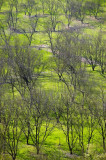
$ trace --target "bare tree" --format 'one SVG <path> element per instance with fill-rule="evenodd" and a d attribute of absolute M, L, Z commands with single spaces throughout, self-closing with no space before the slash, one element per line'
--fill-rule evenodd
<path fill-rule="evenodd" d="M 63 104 L 64 102 L 63 112 L 65 111 L 62 116 L 63 120 L 63 129 L 66 136 L 67 136 L 70 153 L 72 154 L 75 144 L 79 139 L 79 146 L 80 144 L 82 155 L 84 152 L 84 131 L 85 123 L 84 121 L 85 117 L 85 113 L 84 109 L 85 105 L 85 94 L 86 90 L 85 89 L 88 84 L 87 83 L 87 77 L 84 66 L 82 67 L 81 62 L 82 64 L 81 57 L 81 52 L 82 52 L 80 44 L 79 32 L 65 32 L 59 37 L 62 37 L 57 39 L 55 47 L 56 63 L 57 61 L 56 65 L 55 70 L 59 77 L 59 80 L 64 83 L 65 87 L 66 85 L 66 90 L 68 90 L 68 93 L 66 97 L 69 99 L 64 98 Z M 75 121 L 76 118 L 74 117 L 78 116 L 77 121 Z M 64 128 L 66 125 L 66 129 Z"/>
<path fill-rule="evenodd" d="M 93 71 L 94 71 L 96 66 L 97 66 L 98 55 L 98 51 L 99 45 L 98 41 L 95 41 L 95 37 L 93 36 L 88 36 L 90 35 L 87 36 L 86 34 L 86 37 L 84 36 L 81 41 L 82 42 L 82 46 L 83 50 L 82 55 L 86 58 L 87 64 L 88 62 L 91 66 Z"/>
<path fill-rule="evenodd" d="M 29 17 L 28 24 L 28 28 L 27 29 L 23 28 L 21 28 L 22 31 L 26 38 L 27 38 L 29 46 L 31 46 L 31 45 L 33 38 L 34 34 L 35 34 L 38 23 L 39 17 L 37 16 L 33 17 Z"/>
<path fill-rule="evenodd" d="M 101 69 L 101 73 L 104 74 L 106 65 L 105 58 L 106 54 L 105 53 L 105 44 L 104 46 L 105 40 L 103 39 L 102 32 L 103 31 L 99 31 L 97 35 L 95 36 L 86 35 L 86 38 L 85 35 L 83 37 L 81 41 L 82 41 L 82 49 L 83 47 L 82 52 L 84 54 L 82 54 L 86 59 L 86 60 L 91 66 L 93 71 L 94 71 L 96 66 L 99 65 L 100 65 Z"/>
<path fill-rule="evenodd" d="M 32 121 L 31 123 L 32 117 L 31 112 L 32 106 L 30 102 L 30 98 L 28 96 L 24 98 L 21 104 L 21 115 L 20 120 L 21 122 L 21 126 L 23 126 L 23 133 L 24 133 L 27 145 L 28 145 L 31 143 L 29 142 L 30 138 L 31 127 L 32 125 L 31 126 Z"/>
<path fill-rule="evenodd" d="M 80 67 L 81 65 L 81 63 L 80 50 L 78 50 L 79 45 L 79 41 L 78 39 L 79 33 L 75 32 L 63 32 L 63 34 L 62 32 L 58 38 L 57 36 L 57 39 L 54 45 L 54 49 L 56 56 L 56 65 L 57 63 L 55 70 L 59 76 L 59 79 L 63 81 L 64 82 L 65 82 L 69 79 L 66 78 L 69 78 L 71 82 L 71 83 L 75 84 L 76 82 L 75 77 L 77 76 L 78 66 Z M 65 78 L 67 76 L 63 76 L 64 74 L 62 73 L 68 74 L 66 75 L 69 77 Z M 67 79 L 66 80 L 66 81 L 63 80 Z M 69 76 L 70 74 L 70 78 Z M 75 85 L 74 86 L 75 88 Z"/>
<path fill-rule="evenodd" d="M 33 0 L 26 0 L 26 2 L 25 3 L 21 3 L 21 6 L 24 10 L 26 16 L 26 13 L 28 13 L 29 18 L 34 10 L 35 9 L 37 9 L 37 5 L 36 7 L 37 3 Z"/>
<path fill-rule="evenodd" d="M 99 104 L 96 109 L 95 116 L 97 120 L 99 126 L 97 128 L 102 137 L 103 149 L 105 153 L 106 149 L 106 94 L 103 87 L 104 86 L 100 87 L 100 99 L 98 96 L 98 101 L 99 99 L 98 104 Z"/>
<path fill-rule="evenodd" d="M 81 21 L 83 24 L 84 20 L 86 13 L 86 9 L 84 3 L 82 1 L 78 1 L 77 3 L 76 1 L 75 8 L 75 15 L 76 19 Z"/>
<path fill-rule="evenodd" d="M 58 89 L 59 92 L 57 93 L 56 94 L 51 92 L 50 94 L 51 98 L 51 108 L 53 112 L 53 113 L 55 116 L 55 117 L 58 125 L 60 122 L 61 116 L 62 116 L 64 108 L 63 110 L 63 106 L 62 101 L 63 103 L 61 96 L 61 92 L 59 88 Z"/>
<path fill-rule="evenodd" d="M 0 40 L 1 44 L 3 47 L 8 49 L 10 43 L 11 35 L 12 37 L 12 32 L 10 29 L 7 35 L 6 32 L 7 24 L 1 20 L 0 23 L 0 38 L 1 36 Z M 7 53 L 8 53 L 8 52 L 7 51 Z"/>
<path fill-rule="evenodd" d="M 87 101 L 84 103 L 88 104 L 87 108 L 85 110 L 86 114 L 86 118 L 87 130 L 87 136 L 86 134 L 87 140 L 87 154 L 89 150 L 89 146 L 91 142 L 91 139 L 92 141 L 94 137 L 94 133 L 96 129 L 97 121 L 95 119 L 95 111 L 97 106 L 96 101 L 94 96 L 89 96 L 91 95 L 87 94 L 86 99 L 85 101 Z"/>
<path fill-rule="evenodd" d="M 18 18 L 18 11 L 19 7 L 18 0 L 12 1 L 14 0 L 10 0 L 8 3 L 9 7 L 9 11 L 7 12 L 6 21 L 8 25 L 9 28 L 15 30 L 17 26 Z"/>
<path fill-rule="evenodd" d="M 85 143 L 84 136 L 84 131 L 85 121 L 84 123 L 85 116 L 84 109 L 85 105 L 84 107 L 85 95 L 85 94 L 82 90 L 81 93 L 80 97 L 81 95 L 81 100 L 79 100 L 78 108 L 80 106 L 78 113 L 79 112 L 78 116 L 79 114 L 79 118 L 77 118 L 77 135 L 78 133 L 79 144 L 81 148 L 81 153 L 83 154 L 85 149 L 84 146 L 84 141 Z"/>
<path fill-rule="evenodd" d="M 42 7 L 42 11 L 44 16 L 46 5 L 45 0 L 40 0 Z"/>
<path fill-rule="evenodd" d="M 59 21 L 58 18 L 59 10 L 58 12 L 59 6 L 59 5 L 58 1 L 54 0 L 49 0 L 45 3 L 47 3 L 49 15 L 49 22 L 53 31 L 57 30 L 56 29 L 56 27 Z"/>
<path fill-rule="evenodd" d="M 73 150 L 77 142 L 78 137 L 76 133 L 76 109 L 74 101 L 75 97 L 75 95 L 74 95 L 75 93 L 72 93 L 70 96 L 69 94 L 64 96 L 64 94 L 62 97 L 63 107 L 61 119 L 60 123 L 63 131 L 66 137 L 66 141 L 67 143 L 69 148 L 70 154 L 73 154 Z"/>
<path fill-rule="evenodd" d="M 11 61 L 11 63 L 9 63 L 10 71 L 11 71 L 10 74 L 11 81 L 13 88 L 15 88 L 21 97 L 23 101 L 22 105 L 23 111 L 22 111 L 24 119 L 24 121 L 21 121 L 22 125 L 26 124 L 25 125 L 25 127 L 23 129 L 27 142 L 28 145 L 29 143 L 30 130 L 31 116 L 32 100 L 33 100 L 32 96 L 33 96 L 32 92 L 34 88 L 36 90 L 38 82 L 37 84 L 37 82 L 38 78 L 44 70 L 46 65 L 45 66 L 45 62 L 43 60 L 42 54 L 38 53 L 40 54 L 36 53 L 38 52 L 36 49 L 36 51 L 32 49 L 25 45 L 25 46 L 20 47 L 19 43 L 20 42 L 16 40 L 15 45 L 12 49 L 11 51 L 12 55 L 12 57 L 9 57 Z M 23 106 L 25 105 L 26 107 Z"/>
<path fill-rule="evenodd" d="M 53 118 L 51 116 L 51 108 L 50 101 L 48 96 L 46 96 L 46 94 L 41 91 L 37 91 L 33 90 L 33 104 L 31 112 L 32 117 L 34 124 L 33 122 L 33 127 L 31 129 L 30 135 L 34 145 L 35 145 L 37 152 L 38 155 L 39 153 L 39 152 L 43 144 L 47 138 L 51 133 L 53 131 L 54 127 L 56 124 L 57 123 L 53 122 Z"/>
<path fill-rule="evenodd" d="M 13 160 L 15 160 L 17 155 L 18 147 L 19 139 L 21 135 L 22 131 L 22 128 L 19 128 L 19 110 L 17 104 L 11 101 L 10 106 L 5 103 L 4 104 L 4 108 L 2 116 L 2 122 L 3 128 L 2 133 L 4 141 L 6 146 L 6 150 L 8 154 L 10 154 Z"/>
<path fill-rule="evenodd" d="M 70 25 L 73 17 L 75 16 L 75 11 L 76 1 L 71 0 L 73 1 L 67 0 L 65 0 L 65 3 L 64 1 L 59 3 L 62 3 L 60 4 L 62 7 L 63 11 L 65 14 L 65 16 L 68 21 L 68 29 Z"/>
<path fill-rule="evenodd" d="M 45 23 L 45 27 L 44 25 L 45 29 L 46 34 L 47 33 L 49 40 L 51 50 L 54 56 L 55 54 L 54 48 L 53 37 L 53 30 L 51 24 Z"/>
<path fill-rule="evenodd" d="M 106 58 L 105 45 L 105 40 L 103 38 L 103 34 L 101 30 L 98 34 L 97 40 L 99 44 L 98 43 L 99 49 L 98 62 L 99 66 L 100 64 L 101 69 L 101 73 L 104 74 L 106 70 Z"/>
<path fill-rule="evenodd" d="M 93 15 L 96 19 L 98 15 L 102 10 L 101 9 L 101 4 L 102 4 L 100 0 L 95 1 L 93 0 L 91 1 L 86 1 L 85 4 L 87 10 L 90 16 Z"/>

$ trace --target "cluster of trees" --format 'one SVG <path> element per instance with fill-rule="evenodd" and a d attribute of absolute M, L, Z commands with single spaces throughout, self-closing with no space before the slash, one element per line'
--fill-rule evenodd
<path fill-rule="evenodd" d="M 60 20 L 60 16 L 63 15 L 64 15 L 67 21 L 67 24 L 69 28 L 71 23 L 73 19 L 73 18 L 82 22 L 83 24 L 86 17 L 87 16 L 93 16 L 97 19 L 99 14 L 103 13 L 103 4 L 105 4 L 104 0 L 90 0 L 92 1 L 86 0 L 61 0 L 63 1 L 57 0 L 42 0 L 38 1 L 32 0 L 27 0 L 23 1 L 15 0 L 5 1 L 7 0 L 1 0 L 0 11 L 5 4 L 8 6 L 8 11 L 4 14 L 6 14 L 6 21 L 9 27 L 15 30 L 15 29 L 19 28 L 20 14 L 21 13 L 23 13 L 31 18 L 36 19 L 36 21 L 32 26 L 34 27 L 34 31 L 35 31 L 37 22 L 38 22 L 39 18 L 43 16 L 43 17 L 47 16 L 48 17 L 48 21 L 50 24 L 53 30 L 54 31 L 55 31 L 59 23 L 63 25 L 64 21 Z"/>
<path fill-rule="evenodd" d="M 25 138 L 27 146 L 29 144 L 34 145 L 38 155 L 41 148 L 48 136 L 52 133 L 55 126 L 61 127 L 66 137 L 66 142 L 69 148 L 70 154 L 79 150 L 82 154 L 88 152 L 90 143 L 96 140 L 95 134 L 99 132 L 104 152 L 106 151 L 106 95 L 104 87 L 106 67 L 106 47 L 105 45 L 106 41 L 101 30 L 94 36 L 83 33 L 79 29 L 58 31 L 56 36 L 54 39 L 54 33 L 56 30 L 57 25 L 64 24 L 59 19 L 60 16 L 64 16 L 67 20 L 69 28 L 73 18 L 79 20 L 83 23 L 86 16 L 90 15 L 96 18 L 100 12 L 104 1 L 96 0 L 89 1 L 79 0 L 66 0 L 62 1 L 56 0 L 42 0 L 38 1 L 30 0 L 26 0 L 24 3 L 18 0 L 9 0 L 11 1 L 1 0 L 0 10 L 2 11 L 3 4 L 7 4 L 8 10 L 5 14 L 3 19 L 0 20 L 0 99 L 0 150 L 1 154 L 7 153 L 11 155 L 12 159 L 15 160 L 18 152 L 18 146 L 23 137 Z M 45 59 L 43 54 L 38 49 L 32 48 L 32 44 L 33 38 L 36 38 L 36 33 L 42 16 L 47 18 L 46 24 L 44 21 L 44 32 L 47 33 L 52 54 L 52 55 L 49 59 Z M 57 77 L 56 82 L 57 84 L 57 80 L 61 87 L 53 91 L 52 89 L 48 90 L 44 89 L 41 84 L 41 76 L 45 75 L 42 80 L 45 81 L 46 71 L 51 69 L 53 70 L 53 74 Z M 92 67 L 93 72 L 97 66 L 101 67 L 100 72 L 103 76 L 100 77 L 104 82 L 98 84 L 97 80 L 88 73 L 87 68 L 89 63 Z M 19 15 L 23 13 L 28 16 L 27 23 L 22 23 L 26 26 L 21 26 L 20 21 L 21 19 Z M 21 38 L 17 36 L 19 33 L 24 35 L 24 41 L 22 42 Z M 55 77 L 51 75 L 51 80 Z"/>
<path fill-rule="evenodd" d="M 82 60 L 81 54 L 82 50 L 82 42 L 80 38 L 79 33 L 73 32 L 64 32 L 57 38 L 55 43 L 53 46 L 55 56 L 52 57 L 54 74 L 55 72 L 58 76 L 59 82 L 62 88 L 57 90 L 55 94 L 52 90 L 48 91 L 39 86 L 40 80 L 39 78 L 45 71 L 49 62 L 44 62 L 42 55 L 37 50 L 29 48 L 28 45 L 19 45 L 19 40 L 15 41 L 14 47 L 6 44 L 5 48 L 1 48 L 0 75 L 0 120 L 1 132 L 0 132 L 2 141 L 1 146 L 3 153 L 7 152 L 11 155 L 13 160 L 15 160 L 17 155 L 18 147 L 19 142 L 21 141 L 21 137 L 24 136 L 26 140 L 26 144 L 31 144 L 35 146 L 38 154 L 42 146 L 47 138 L 51 133 L 55 127 L 60 125 L 66 137 L 66 141 L 68 145 L 70 153 L 71 154 L 77 150 L 80 150 L 82 154 L 88 151 L 90 142 L 91 144 L 95 138 L 95 133 L 100 133 L 104 151 L 106 150 L 105 142 L 106 132 L 106 96 L 103 84 L 97 88 L 97 80 L 91 80 L 90 76 L 86 70 L 86 66 Z"/>
<path fill-rule="evenodd" d="M 73 150 L 76 145 L 78 140 L 83 154 L 85 150 L 84 147 L 87 142 L 88 146 L 87 150 L 89 149 L 89 145 L 93 139 L 94 138 L 94 134 L 97 129 L 102 136 L 103 148 L 105 152 L 106 148 L 105 146 L 106 140 L 105 141 L 106 134 L 106 95 L 104 87 L 105 79 L 104 77 L 104 82 L 101 83 L 103 84 L 98 85 L 96 79 L 94 80 L 88 73 L 84 64 L 88 62 L 87 60 L 91 61 L 90 60 L 90 59 L 83 60 L 81 56 L 82 51 L 85 52 L 87 51 L 86 46 L 82 47 L 82 42 L 83 40 L 79 33 L 75 32 L 73 33 L 65 32 L 57 38 L 56 45 L 54 48 L 55 49 L 56 59 L 55 58 L 56 64 L 55 71 L 58 75 L 60 81 L 64 84 L 66 88 L 62 91 L 61 98 L 62 104 L 59 110 L 59 114 L 61 111 L 60 118 L 60 122 L 62 129 L 65 134 L 67 138 L 67 142 L 69 147 L 70 152 L 72 155 Z M 90 45 L 89 44 L 84 40 L 86 45 Z M 104 54 L 106 57 L 106 54 L 104 50 Z M 87 129 L 87 132 L 85 132 L 85 129 Z M 100 55 L 101 53 L 97 50 Z M 90 55 L 93 56 L 93 54 Z M 103 65 L 106 66 L 106 64 Z M 99 44 L 98 47 L 99 49 Z"/>
<path fill-rule="evenodd" d="M 106 70 L 106 55 L 105 51 L 106 49 L 105 45 L 106 41 L 103 37 L 103 35 L 102 31 L 99 31 L 97 35 L 96 36 L 92 36 L 86 35 L 86 38 L 83 38 L 83 44 L 85 49 L 84 54 L 83 56 L 85 57 L 87 61 L 91 66 L 93 71 L 95 70 L 95 67 L 99 65 L 101 69 L 101 73 L 104 74 Z"/>

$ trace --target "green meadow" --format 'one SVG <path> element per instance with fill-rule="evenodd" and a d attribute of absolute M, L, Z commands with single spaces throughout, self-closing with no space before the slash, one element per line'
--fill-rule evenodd
<path fill-rule="evenodd" d="M 106 4 L 105 0 L 23 0 L 1 0 L 0 3 L 0 160 L 106 160 L 106 17 Z"/>

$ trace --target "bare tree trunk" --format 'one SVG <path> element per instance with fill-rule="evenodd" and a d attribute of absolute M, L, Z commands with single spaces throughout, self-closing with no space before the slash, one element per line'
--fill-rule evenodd
<path fill-rule="evenodd" d="M 105 153 L 106 151 L 105 140 L 105 135 L 103 138 L 103 147 Z"/>
<path fill-rule="evenodd" d="M 27 141 L 27 145 L 29 145 L 29 141 L 30 131 L 30 122 L 28 122 L 28 130 Z"/>

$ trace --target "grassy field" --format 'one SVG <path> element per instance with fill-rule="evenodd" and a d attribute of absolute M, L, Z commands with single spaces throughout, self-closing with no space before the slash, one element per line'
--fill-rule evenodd
<path fill-rule="evenodd" d="M 9 19 L 9 12 L 12 6 L 6 1 L 3 5 L 0 11 L 0 32 L 1 36 L 0 41 L 0 58 L 5 58 L 11 53 L 17 54 L 22 49 L 26 47 L 31 55 L 32 60 L 35 54 L 36 61 L 33 72 L 41 75 L 37 79 L 33 84 L 35 84 L 34 89 L 39 88 L 47 93 L 47 94 L 52 96 L 53 106 L 58 106 L 62 104 L 58 104 L 59 98 L 63 93 L 64 95 L 64 90 L 67 88 L 64 82 L 60 80 L 56 70 L 56 66 L 55 55 L 53 56 L 49 34 L 54 44 L 56 39 L 60 34 L 65 32 L 69 32 L 74 29 L 76 33 L 79 32 L 81 37 L 86 34 L 90 36 L 96 36 L 101 29 L 102 31 L 104 41 L 106 38 L 106 20 L 102 21 L 102 17 L 105 17 L 106 8 L 106 4 L 105 0 L 102 7 L 104 12 L 100 12 L 97 19 L 92 15 L 85 15 L 84 24 L 73 16 L 69 29 L 67 26 L 67 19 L 62 10 L 61 7 L 57 10 L 59 14 L 56 17 L 58 22 L 54 31 L 51 30 L 50 25 L 51 20 L 49 11 L 45 5 L 45 14 L 42 14 L 41 1 L 37 1 L 38 3 L 38 10 L 37 12 L 38 16 L 36 16 L 36 6 L 34 9 L 32 6 L 32 13 L 30 8 L 27 8 L 25 12 L 24 9 L 21 9 L 21 3 L 27 3 L 24 1 L 18 0 L 18 12 L 15 12 L 15 7 L 12 8 L 13 20 Z M 22 132 L 19 142 L 18 146 L 18 150 L 16 160 L 76 160 L 106 160 L 106 154 L 103 149 L 102 134 L 101 129 L 99 125 L 98 120 L 94 118 L 95 122 L 93 123 L 94 127 L 93 135 L 89 145 L 89 149 L 87 151 L 88 144 L 89 128 L 89 124 L 87 119 L 86 121 L 86 110 L 84 110 L 83 116 L 84 126 L 83 130 L 84 146 L 84 151 L 83 155 L 81 151 L 81 147 L 79 144 L 79 139 L 77 138 L 75 145 L 73 149 L 73 154 L 70 154 L 69 149 L 68 142 L 66 136 L 63 131 L 61 127 L 61 123 L 64 124 L 64 119 L 60 118 L 61 122 L 57 123 L 55 118 L 55 114 L 51 114 L 52 119 L 53 117 L 53 122 L 50 122 L 49 127 L 52 127 L 53 123 L 55 123 L 53 130 L 41 146 L 40 153 L 36 155 L 36 148 L 30 136 L 28 146 L 26 143 L 26 138 L 24 133 Z M 92 71 L 92 67 L 87 63 L 82 62 L 82 65 L 85 70 L 86 74 L 89 78 L 88 83 L 88 90 L 93 92 L 89 93 L 88 100 L 91 95 L 91 101 L 89 101 L 90 104 L 86 104 L 88 102 L 84 102 L 85 104 L 85 109 L 90 106 L 95 108 L 97 103 L 102 105 L 102 88 L 105 94 L 106 86 L 106 72 L 103 74 L 101 74 L 101 69 L 99 65 L 96 66 L 94 71 Z M 25 91 L 26 100 L 25 105 L 31 102 L 27 101 L 30 88 L 29 90 L 21 80 L 16 82 L 16 87 L 13 86 L 14 90 L 13 93 L 12 86 L 8 84 L 0 85 L 1 89 L 0 96 L 0 112 L 4 106 L 8 106 L 9 99 L 11 103 L 12 98 L 18 100 L 17 104 L 18 106 L 23 106 L 24 102 L 20 105 L 21 101 L 21 91 L 22 95 Z M 4 78 L 2 74 L 6 75 L 6 72 L 10 74 L 6 77 L 11 77 L 19 79 L 18 71 L 16 75 L 13 70 L 8 67 L 8 62 L 4 69 L 1 73 L 0 71 L 0 76 Z M 12 158 L 5 149 L 5 146 L 4 149 L 1 143 L 0 144 L 0 160 L 12 160 Z M 41 143 L 45 129 L 44 119 L 42 125 L 40 129 L 41 130 L 40 143 Z M 80 104 L 82 107 L 82 101 L 81 92 L 77 91 L 79 93 L 75 98 Z M 77 109 L 78 114 L 75 121 L 77 127 L 82 121 L 78 121 L 78 117 L 80 119 L 81 114 L 79 114 L 80 110 Z M 62 75 L 66 78 L 66 81 L 70 84 L 69 76 L 66 72 Z M 4 126 L 0 120 L 0 132 L 4 134 L 2 126 Z M 103 119 L 104 134 L 106 131 L 105 120 Z M 18 50 L 13 48 L 18 42 Z M 73 87 L 69 86 L 69 88 L 73 94 Z M 34 125 L 35 121 L 31 120 L 32 125 Z M 36 130 L 33 129 L 34 135 L 36 135 Z M 1 133 L 1 142 L 4 140 Z M 28 16 L 28 12 L 31 12 L 31 16 Z M 2 61 L 0 64 L 1 70 L 2 70 Z M 39 67 L 39 61 L 43 65 Z M 18 129 L 19 131 L 21 126 L 19 123 Z M 35 24 L 35 31 L 33 31 L 33 27 Z M 19 85 L 19 83 L 23 83 L 23 86 Z M 73 131 L 75 136 L 77 131 Z M 55 96 L 58 99 L 55 102 Z M 26 51 L 22 50 L 22 54 Z M 16 23 L 16 16 L 18 17 Z M 27 64 L 28 60 L 24 62 Z M 97 110 L 91 109 L 95 112 Z M 82 88 L 86 87 L 81 85 Z M 20 92 L 17 92 L 19 88 Z M 65 105 L 62 107 L 65 108 Z M 104 93 L 104 97 L 106 96 Z"/>

